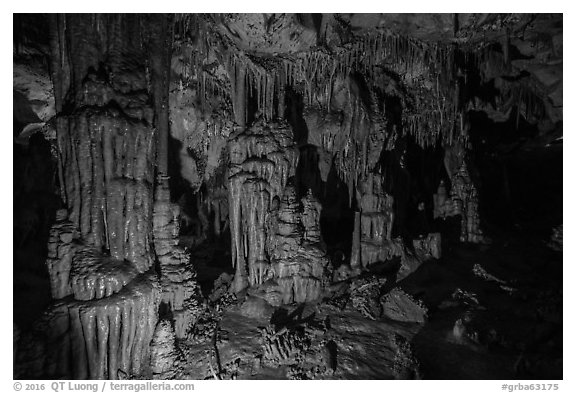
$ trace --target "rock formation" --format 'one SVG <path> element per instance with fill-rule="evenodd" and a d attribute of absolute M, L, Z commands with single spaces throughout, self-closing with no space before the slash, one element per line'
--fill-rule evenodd
<path fill-rule="evenodd" d="M 267 232 L 266 220 L 274 199 L 281 198 L 289 178 L 294 175 L 298 155 L 293 143 L 291 129 L 285 124 L 267 124 L 260 122 L 234 136 L 229 143 L 230 161 L 229 176 L 230 230 L 232 238 L 232 253 L 233 265 L 236 269 L 234 289 L 237 293 L 246 287 L 261 284 L 265 276 L 269 262 L 266 257 L 265 248 Z"/>
<path fill-rule="evenodd" d="M 392 239 L 392 228 L 394 220 L 393 203 L 393 197 L 384 192 L 381 175 L 370 174 L 360 182 L 361 187 L 357 195 L 360 211 L 356 213 L 355 218 L 351 267 L 360 266 L 365 267 L 376 262 L 388 260 L 403 253 L 403 244 L 401 239 Z"/>
<path fill-rule="evenodd" d="M 157 140 L 154 115 L 162 117 L 159 110 L 150 104 L 152 96 L 158 99 L 160 90 L 149 93 L 146 72 L 140 60 L 146 57 L 138 18 L 104 16 L 93 23 L 81 17 L 53 14 L 50 24 L 54 84 L 55 90 L 60 176 L 62 196 L 68 211 L 60 211 L 50 232 L 48 264 L 53 298 L 60 299 L 45 315 L 44 335 L 47 343 L 41 356 L 45 363 L 35 370 L 40 375 L 86 379 L 116 379 L 121 374 L 139 376 L 147 372 L 151 339 L 155 329 L 162 292 L 153 265 L 155 257 L 153 249 L 153 191 L 157 160 L 156 154 Z M 134 49 L 126 40 L 107 41 L 99 25 L 106 22 L 119 28 L 110 35 L 119 38 L 123 31 L 139 43 Z M 151 81 L 156 88 L 159 76 L 156 72 Z M 156 117 L 156 127 L 161 130 L 161 125 Z M 90 36 L 94 41 L 82 39 Z"/>
<path fill-rule="evenodd" d="M 29 14 L 14 16 L 14 251 L 14 378 L 41 379 L 420 378 L 419 356 L 433 377 L 446 375 L 454 360 L 466 357 L 472 367 L 450 369 L 457 378 L 489 374 L 508 379 L 525 376 L 516 369 L 527 366 L 529 352 L 552 354 L 539 364 L 561 362 L 561 255 L 562 245 L 561 197 L 562 111 L 562 14 L 262 14 Z M 478 344 L 503 347 L 495 353 L 469 350 Z M 483 230 L 511 237 L 491 244 Z M 532 184 L 532 169 L 536 168 L 541 182 Z M 530 379 L 549 375 L 525 373 Z"/>
<path fill-rule="evenodd" d="M 247 287 L 259 286 L 269 279 L 276 282 L 281 299 L 270 300 L 273 304 L 310 301 L 318 299 L 321 295 L 328 262 L 319 246 L 320 239 L 319 228 L 320 205 L 310 197 L 304 199 L 304 223 L 302 219 L 302 210 L 293 186 L 288 185 L 288 180 L 294 173 L 298 156 L 292 141 L 290 128 L 286 125 L 260 122 L 235 136 L 230 142 L 229 196 L 233 262 L 236 269 L 233 289 L 238 292 Z"/>
<path fill-rule="evenodd" d="M 170 321 L 166 320 L 161 320 L 157 325 L 150 345 L 151 359 L 151 369 L 153 378 L 165 380 L 182 379 L 182 369 L 184 361 L 184 356 L 182 352 L 176 344 L 176 338 L 174 330 Z"/>
<path fill-rule="evenodd" d="M 174 319 L 175 336 L 180 339 L 185 338 L 189 330 L 197 318 L 202 306 L 202 301 L 196 281 L 196 273 L 191 261 L 190 256 L 179 244 L 179 230 L 180 220 L 179 205 L 170 202 L 170 191 L 168 185 L 168 177 L 164 175 L 158 176 L 154 208 L 154 244 L 160 267 L 160 280 L 162 287 L 162 303 L 166 305 L 171 312 Z"/>
<path fill-rule="evenodd" d="M 446 151 L 445 161 L 446 169 L 451 179 L 452 186 L 450 190 L 450 195 L 448 196 L 445 184 L 442 180 L 438 186 L 438 190 L 434 197 L 434 218 L 445 218 L 451 216 L 461 216 L 461 223 L 460 240 L 463 242 L 479 243 L 484 241 L 483 233 L 480 227 L 480 221 L 478 207 L 478 192 L 476 187 L 470 177 L 464 157 L 465 153 L 461 147 L 456 146 Z"/>

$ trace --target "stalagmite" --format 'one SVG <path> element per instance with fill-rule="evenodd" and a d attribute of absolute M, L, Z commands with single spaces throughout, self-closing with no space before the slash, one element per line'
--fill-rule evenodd
<path fill-rule="evenodd" d="M 140 16 L 117 15 L 97 16 L 94 24 L 82 16 L 64 15 L 51 19 L 51 47 L 58 116 L 57 133 L 62 186 L 66 208 L 58 213 L 57 220 L 50 230 L 49 253 L 47 261 L 52 294 L 59 301 L 52 305 L 35 327 L 35 335 L 42 337 L 45 344 L 33 355 L 24 351 L 21 356 L 38 356 L 37 368 L 31 377 L 50 376 L 55 378 L 100 379 L 116 379 L 123 375 L 141 377 L 148 369 L 150 343 L 156 325 L 162 293 L 155 270 L 152 237 L 153 189 L 156 167 L 156 138 L 154 120 L 159 114 L 151 107 L 147 76 L 143 64 L 148 55 L 144 50 Z M 167 85 L 157 73 L 153 78 L 155 83 Z M 101 28 L 100 24 L 114 27 L 109 30 Z M 63 32 L 60 28 L 61 23 L 67 25 Z M 150 57 L 158 53 L 152 48 Z"/>
<path fill-rule="evenodd" d="M 14 53 L 15 233 L 14 379 L 104 379 L 419 378 L 418 353 L 427 376 L 483 377 L 493 370 L 507 379 L 524 376 L 553 379 L 534 369 L 561 365 L 561 347 L 557 335 L 563 288 L 555 285 L 561 269 L 562 227 L 558 188 L 560 160 L 548 166 L 548 159 L 562 152 L 562 17 L 547 14 L 439 15 L 265 13 L 261 14 L 117 14 L 15 15 Z M 491 243 L 481 230 L 480 208 L 506 227 L 507 240 Z M 547 270 L 534 285 L 513 256 L 529 250 L 528 266 Z M 528 345 L 514 337 L 509 320 L 519 318 L 538 345 Z M 461 370 L 439 361 L 455 348 L 457 357 L 469 356 L 474 367 Z M 478 296 L 466 293 L 443 300 L 441 294 L 451 284 L 472 286 Z M 488 352 L 502 345 L 497 365 L 477 349 L 489 342 Z M 519 172 L 536 161 L 534 175 L 546 172 L 543 181 Z M 544 216 L 523 214 L 548 199 Z M 550 251 L 533 239 L 552 233 Z M 482 243 L 481 247 L 453 242 L 453 222 L 460 242 Z M 473 319 L 487 326 L 483 332 L 471 325 Z M 525 300 L 535 300 L 534 310 L 524 309 Z M 499 263 L 493 255 L 503 255 L 508 263 Z"/>
<path fill-rule="evenodd" d="M 150 345 L 152 378 L 157 379 L 165 380 L 182 379 L 183 369 L 185 360 L 184 355 L 176 343 L 176 337 L 171 322 L 167 320 L 161 320 L 156 327 L 152 341 Z"/>
<path fill-rule="evenodd" d="M 317 300 L 321 297 L 325 287 L 328 283 L 331 276 L 329 262 L 319 243 L 314 241 L 315 237 L 305 242 L 304 238 L 307 228 L 319 228 L 319 215 L 310 216 L 310 204 L 313 200 L 311 196 L 305 197 L 304 214 L 296 198 L 294 187 L 286 186 L 278 211 L 271 211 L 275 225 L 269 226 L 276 229 L 276 233 L 270 233 L 267 241 L 271 260 L 270 276 L 277 281 L 279 291 L 282 295 L 281 303 L 288 304 L 294 302 L 309 302 Z M 303 232 L 301 225 L 305 219 Z M 318 207 L 314 207 L 317 212 Z"/>
<path fill-rule="evenodd" d="M 260 278 L 265 270 L 267 258 L 265 254 L 266 231 L 265 224 L 271 201 L 275 197 L 281 197 L 289 177 L 294 175 L 297 163 L 298 155 L 292 141 L 292 132 L 286 124 L 267 124 L 260 122 L 244 132 L 239 134 L 229 142 L 230 159 L 229 178 L 229 209 L 233 264 L 236 268 L 234 287 L 237 292 L 250 285 L 261 284 Z M 246 239 L 249 248 L 240 239 Z"/>
<path fill-rule="evenodd" d="M 320 206 L 311 195 L 304 199 L 305 212 L 304 218 L 293 187 L 287 185 L 288 179 L 294 175 L 298 157 L 297 151 L 294 146 L 290 128 L 282 124 L 266 124 L 259 122 L 229 142 L 230 157 L 229 180 L 230 222 L 233 262 L 236 269 L 233 289 L 237 292 L 248 287 L 258 288 L 268 280 L 276 279 L 276 289 L 268 293 L 279 293 L 268 301 L 285 303 L 311 301 L 320 298 L 327 276 L 326 270 L 328 261 L 318 246 L 320 241 L 319 230 Z M 305 232 L 307 237 L 307 245 L 303 243 Z M 303 223 L 305 230 L 300 229 Z"/>
<path fill-rule="evenodd" d="M 461 229 L 460 240 L 464 242 L 480 243 L 486 240 L 481 229 L 478 208 L 478 192 L 469 175 L 465 161 L 461 158 L 453 162 L 447 158 L 446 163 L 448 173 L 451 174 L 452 187 L 448 196 L 444 182 L 441 181 L 436 194 L 434 194 L 434 218 L 444 218 L 452 216 L 461 216 Z"/>
<path fill-rule="evenodd" d="M 394 221 L 393 204 L 393 197 L 384 192 L 382 181 L 383 177 L 377 174 L 370 174 L 360 182 L 361 186 L 357 196 L 360 210 L 356 215 L 355 229 L 357 226 L 359 233 L 354 235 L 359 238 L 360 257 L 361 265 L 365 267 L 375 262 L 384 261 L 403 254 L 404 247 L 402 243 L 401 239 L 392 239 L 392 226 Z M 353 266 L 357 266 L 358 252 L 353 248 Z"/>
<path fill-rule="evenodd" d="M 180 214 L 178 205 L 170 202 L 169 177 L 161 174 L 158 177 L 155 197 L 153 226 L 154 230 L 154 243 L 160 266 L 160 280 L 162 288 L 162 303 L 167 305 L 173 316 L 176 337 L 181 339 L 186 337 L 190 328 L 198 317 L 203 305 L 196 279 L 196 272 L 190 260 L 190 256 L 179 244 L 179 237 Z"/>

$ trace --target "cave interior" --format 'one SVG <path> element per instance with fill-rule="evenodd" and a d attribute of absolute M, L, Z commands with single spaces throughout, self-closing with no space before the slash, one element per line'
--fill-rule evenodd
<path fill-rule="evenodd" d="M 14 379 L 562 379 L 563 70 L 563 14 L 13 14 L 13 283 Z"/>

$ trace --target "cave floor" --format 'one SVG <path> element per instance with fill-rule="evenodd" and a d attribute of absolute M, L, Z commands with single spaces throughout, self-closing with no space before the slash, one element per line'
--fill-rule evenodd
<path fill-rule="evenodd" d="M 399 284 L 402 289 L 428 306 L 428 320 L 424 323 L 399 322 L 386 319 L 369 320 L 349 304 L 343 311 L 328 303 L 293 306 L 247 315 L 238 304 L 233 304 L 220 311 L 215 352 L 213 340 L 181 343 L 187 357 L 185 378 L 213 378 L 216 373 L 223 379 L 276 379 L 299 378 L 332 379 L 380 379 L 403 378 L 450 379 L 562 379 L 562 304 L 562 253 L 547 248 L 546 237 L 525 226 L 525 229 L 500 233 L 489 246 L 454 243 L 443 244 L 443 257 L 439 260 L 428 261 Z M 45 274 L 31 247 L 14 259 L 22 262 L 15 271 L 14 317 L 24 328 L 31 323 L 34 315 L 25 311 L 45 309 L 48 302 Z M 281 315 L 286 325 L 311 327 L 310 346 L 298 356 L 274 363 L 263 359 L 260 329 Z M 218 245 L 194 251 L 199 280 L 206 295 L 211 289 L 212 283 L 219 274 L 229 269 L 228 248 Z M 453 296 L 457 288 L 469 294 L 474 300 L 456 301 Z M 398 336 L 410 341 L 413 357 L 398 345 Z M 474 274 L 474 265 L 478 265 L 495 278 L 491 280 Z M 466 321 L 465 331 L 454 328 L 458 319 Z M 332 354 L 327 353 L 328 344 L 333 345 Z M 34 296 L 35 292 L 42 292 L 44 296 Z"/>
<path fill-rule="evenodd" d="M 547 248 L 544 239 L 524 233 L 503 233 L 489 245 L 459 244 L 445 244 L 442 259 L 426 262 L 415 272 L 399 284 L 402 289 L 428 306 L 428 320 L 424 323 L 399 322 L 386 319 L 369 320 L 349 304 L 343 311 L 328 303 L 294 306 L 248 315 L 237 305 L 231 305 L 223 311 L 219 324 L 215 351 L 213 342 L 186 344 L 190 376 L 212 378 L 218 373 L 222 379 L 276 379 L 299 378 L 330 379 L 380 379 L 403 378 L 450 379 L 562 379 L 562 253 Z M 297 357 L 275 362 L 264 360 L 260 328 L 268 326 L 281 310 L 293 326 L 313 326 L 329 320 L 328 328 L 311 333 L 311 346 Z M 398 345 L 397 336 L 403 337 L 411 343 L 413 358 Z M 458 289 L 472 296 L 457 302 L 452 294 Z M 480 265 L 488 275 L 474 274 L 474 265 Z M 327 342 L 334 346 L 333 355 L 327 354 Z M 214 275 L 214 271 L 199 269 L 199 279 L 207 271 Z M 464 329 L 455 326 L 458 319 L 464 321 Z"/>

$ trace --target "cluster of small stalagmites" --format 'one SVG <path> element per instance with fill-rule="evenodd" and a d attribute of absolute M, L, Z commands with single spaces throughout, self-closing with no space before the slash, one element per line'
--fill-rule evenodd
<path fill-rule="evenodd" d="M 391 290 L 385 292 L 387 278 L 376 275 L 364 275 L 358 276 L 358 272 L 349 272 L 345 276 L 341 270 L 340 277 L 341 281 L 332 287 L 332 294 L 327 304 L 340 310 L 348 308 L 357 311 L 364 317 L 371 320 L 378 320 L 385 318 L 403 322 L 411 322 L 422 323 L 426 321 L 428 311 L 425 305 L 408 294 L 399 287 L 395 287 Z"/>
<path fill-rule="evenodd" d="M 296 196 L 295 188 L 290 185 L 285 188 L 283 196 L 278 209 L 270 212 L 268 227 L 269 228 L 266 247 L 271 259 L 269 275 L 277 283 L 281 298 L 281 303 L 288 304 L 295 302 L 308 302 L 318 300 L 322 295 L 331 275 L 329 268 L 329 261 L 319 242 L 319 234 L 312 236 L 310 240 L 306 241 L 306 232 L 310 227 L 316 231 L 319 226 L 319 213 L 321 208 L 318 202 L 310 195 L 304 198 L 306 207 L 302 208 Z M 306 213 L 306 217 L 302 216 Z"/>
<path fill-rule="evenodd" d="M 306 335 L 304 331 L 289 330 L 286 326 L 276 331 L 272 325 L 261 329 L 262 336 L 261 341 L 264 352 L 264 359 L 270 362 L 278 364 L 286 364 L 294 361 L 297 356 L 310 347 L 310 338 Z"/>
<path fill-rule="evenodd" d="M 182 379 L 182 368 L 185 360 L 182 352 L 177 345 L 175 332 L 171 322 L 168 320 L 161 320 L 157 325 L 150 345 L 151 367 L 153 379 L 169 380 L 178 379 Z"/>
<path fill-rule="evenodd" d="M 350 298 L 351 306 L 365 317 L 372 320 L 375 320 L 380 317 L 382 310 L 379 301 L 380 293 L 382 288 L 386 282 L 386 279 L 381 277 L 372 276 L 370 277 L 353 280 L 350 285 Z"/>
<path fill-rule="evenodd" d="M 54 299 L 61 299 L 71 294 L 72 290 L 70 278 L 70 271 L 72 267 L 72 260 L 75 250 L 74 239 L 78 234 L 73 223 L 68 220 L 67 210 L 63 209 L 56 212 L 56 220 L 50 229 L 48 243 L 47 267 L 50 278 L 51 294 Z"/>
<path fill-rule="evenodd" d="M 199 300 L 199 291 L 196 279 L 196 273 L 191 263 L 189 254 L 179 244 L 180 209 L 178 205 L 170 202 L 169 177 L 161 174 L 157 178 L 156 192 L 153 217 L 154 241 L 157 256 L 160 263 L 160 268 L 162 292 L 162 302 L 167 304 L 173 315 L 175 331 L 178 338 L 185 338 L 201 307 Z"/>
<path fill-rule="evenodd" d="M 72 259 L 72 267 L 70 273 L 70 282 L 75 300 L 84 300 L 84 301 L 108 297 L 118 292 L 131 281 L 135 278 L 138 273 L 132 264 L 123 260 L 119 260 L 104 256 L 101 252 L 92 247 L 79 247 L 76 251 Z"/>
<path fill-rule="evenodd" d="M 479 243 L 484 241 L 484 236 L 480 226 L 480 220 L 478 208 L 478 192 L 475 186 L 471 180 L 465 163 L 462 163 L 459 170 L 452 178 L 452 187 L 448 198 L 446 188 L 443 181 L 441 181 L 437 192 L 434 196 L 434 218 L 444 218 L 459 215 L 461 216 L 461 233 L 460 240 L 463 242 Z"/>
<path fill-rule="evenodd" d="M 382 308 L 382 316 L 398 321 L 407 322 L 416 322 L 421 323 L 426 322 L 428 310 L 423 303 L 415 299 L 400 288 L 396 287 L 381 297 L 380 301 Z"/>
<path fill-rule="evenodd" d="M 289 178 L 295 174 L 298 157 L 298 151 L 293 141 L 292 129 L 286 124 L 282 123 L 265 124 L 261 120 L 248 129 L 242 130 L 230 140 L 228 145 L 230 161 L 229 172 L 229 216 L 232 241 L 232 258 L 236 271 L 234 289 L 237 292 L 247 287 L 261 284 L 266 274 L 268 263 L 265 250 L 267 233 L 266 222 L 273 200 L 281 197 Z"/>
<path fill-rule="evenodd" d="M 394 257 L 404 255 L 404 246 L 401 239 L 392 239 L 392 226 L 394 221 L 393 204 L 393 197 L 384 192 L 381 175 L 370 173 L 360 181 L 357 196 L 359 203 L 359 210 L 355 215 L 351 263 L 352 267 L 367 266 L 376 262 L 389 260 Z"/>

